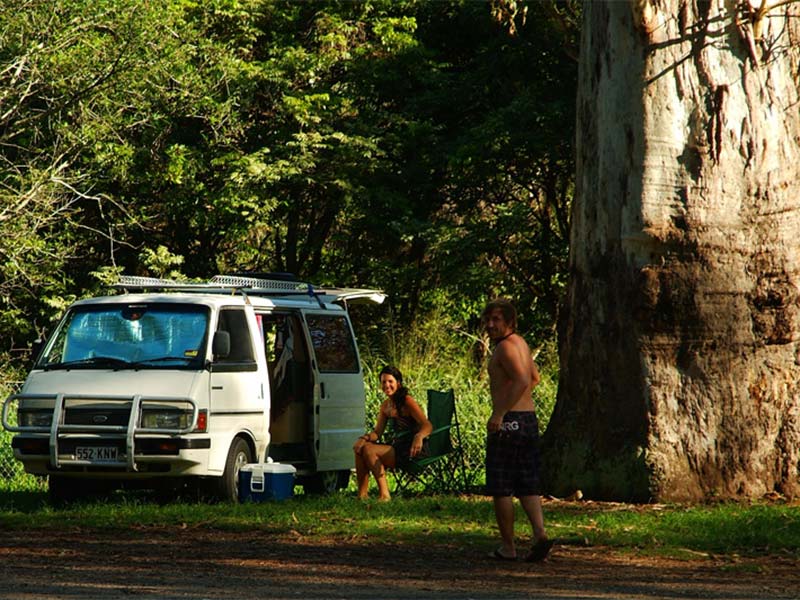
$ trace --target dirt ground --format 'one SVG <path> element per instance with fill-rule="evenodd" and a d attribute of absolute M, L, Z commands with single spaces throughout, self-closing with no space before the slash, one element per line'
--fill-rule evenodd
<path fill-rule="evenodd" d="M 238 533 L 204 528 L 144 528 L 119 534 L 69 530 L 67 526 L 60 531 L 27 533 L 20 531 L 0 532 L 0 598 L 18 600 L 156 598 L 160 599 L 365 598 L 374 599 L 479 598 L 598 598 L 609 599 L 694 598 L 736 600 L 800 598 L 800 562 L 797 558 L 668 560 L 615 553 L 606 548 L 559 544 L 545 563 L 497 562 L 484 557 L 485 549 L 439 546 L 423 548 L 333 540 L 313 543 L 296 534 L 267 537 L 261 532 Z"/>

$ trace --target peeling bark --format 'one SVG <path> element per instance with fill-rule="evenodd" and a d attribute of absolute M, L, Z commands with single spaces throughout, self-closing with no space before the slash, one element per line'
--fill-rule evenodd
<path fill-rule="evenodd" d="M 761 21 L 761 40 L 746 40 L 741 31 L 748 17 L 734 1 L 635 0 L 586 3 L 578 100 L 577 194 L 573 207 L 569 289 L 561 324 L 561 377 L 558 401 L 544 440 L 546 469 L 554 493 L 568 493 L 579 487 L 588 497 L 642 500 L 700 500 L 710 498 L 750 498 L 774 491 L 796 497 L 800 451 L 800 96 L 798 83 L 800 4 L 782 4 Z"/>

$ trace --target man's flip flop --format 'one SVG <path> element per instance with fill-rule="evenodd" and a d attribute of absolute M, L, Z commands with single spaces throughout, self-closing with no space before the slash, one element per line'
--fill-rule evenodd
<path fill-rule="evenodd" d="M 492 552 L 488 554 L 488 558 L 496 560 L 505 561 L 515 561 L 517 560 L 516 556 L 512 557 L 511 556 L 507 556 L 501 553 L 499 547 Z"/>
<path fill-rule="evenodd" d="M 525 558 L 526 562 L 539 562 L 545 559 L 548 555 L 554 544 L 554 540 L 546 539 L 536 542 L 529 553 Z"/>

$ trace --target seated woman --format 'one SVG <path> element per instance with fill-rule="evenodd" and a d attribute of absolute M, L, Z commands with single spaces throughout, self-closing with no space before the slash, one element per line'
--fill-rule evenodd
<path fill-rule="evenodd" d="M 427 438 L 433 430 L 432 425 L 419 405 L 409 394 L 407 388 L 403 386 L 402 374 L 396 367 L 386 366 L 380 373 L 380 386 L 387 398 L 382 402 L 374 430 L 358 438 L 354 445 L 358 498 L 363 499 L 368 497 L 369 473 L 372 472 L 378 485 L 380 500 L 387 501 L 391 498 L 386 477 L 385 470 L 403 466 L 412 457 L 425 456 L 427 452 Z M 394 437 L 388 444 L 378 442 L 390 420 L 393 426 L 391 430 Z"/>

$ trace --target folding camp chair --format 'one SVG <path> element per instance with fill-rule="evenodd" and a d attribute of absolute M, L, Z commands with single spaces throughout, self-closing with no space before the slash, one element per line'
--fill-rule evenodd
<path fill-rule="evenodd" d="M 467 486 L 466 470 L 456 408 L 454 391 L 427 390 L 428 403 L 427 415 L 434 429 L 428 438 L 429 455 L 419 458 L 413 458 L 403 468 L 394 470 L 395 484 L 395 492 L 401 492 L 418 483 L 427 491 L 436 492 L 458 492 L 465 491 Z"/>

